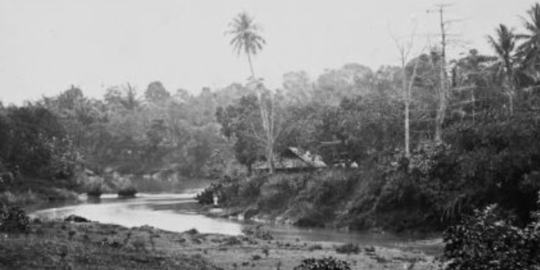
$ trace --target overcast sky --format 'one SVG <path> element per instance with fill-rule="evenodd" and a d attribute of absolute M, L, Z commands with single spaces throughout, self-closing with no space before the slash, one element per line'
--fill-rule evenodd
<path fill-rule="evenodd" d="M 153 0 L 0 0 L 0 100 L 6 104 L 38 99 L 43 95 L 55 95 L 73 85 L 80 87 L 89 96 L 101 98 L 107 87 L 131 82 L 142 92 L 150 82 L 160 80 L 171 93 L 180 87 L 196 93 L 203 87 L 220 88 L 234 82 L 245 82 L 249 72 L 245 57 L 235 55 L 229 44 L 230 37 L 224 35 L 228 24 L 241 10 L 252 14 L 263 27 L 263 35 L 267 41 L 265 48 L 254 60 L 255 69 L 271 88 L 281 87 L 283 73 L 290 71 L 306 70 L 314 79 L 326 69 L 342 67 L 345 63 L 360 63 L 375 69 L 382 65 L 398 64 L 397 50 L 392 36 L 409 35 L 416 24 L 417 45 L 422 45 L 429 40 L 433 43 L 438 42 L 438 14 L 425 12 L 441 2 L 433 0 L 336 0 L 332 1 L 312 0 L 279 0 L 267 1 L 241 0 Z M 521 30 L 521 17 L 534 4 L 534 0 L 452 0 L 446 16 L 451 19 L 459 19 L 450 30 L 459 41 L 453 47 L 453 56 L 474 47 L 485 53 L 490 53 L 485 39 L 501 22 Z"/>

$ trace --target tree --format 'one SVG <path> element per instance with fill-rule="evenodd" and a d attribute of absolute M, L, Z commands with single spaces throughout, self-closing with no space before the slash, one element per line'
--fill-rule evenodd
<path fill-rule="evenodd" d="M 261 148 L 266 142 L 261 135 L 262 129 L 261 122 L 256 120 L 260 118 L 257 103 L 257 97 L 254 95 L 243 96 L 237 103 L 224 108 L 218 107 L 216 114 L 216 119 L 221 125 L 221 133 L 234 142 L 234 149 L 236 158 L 238 162 L 244 165 L 248 168 L 248 172 L 251 172 L 252 166 L 257 159 Z"/>
<path fill-rule="evenodd" d="M 442 142 L 442 130 L 446 112 L 447 106 L 447 100 L 449 92 L 448 83 L 448 78 L 446 70 L 447 65 L 446 58 L 446 49 L 448 45 L 448 38 L 447 25 L 452 21 L 445 20 L 444 15 L 445 9 L 448 5 L 444 4 L 440 4 L 434 11 L 439 13 L 439 19 L 441 35 L 441 39 L 439 57 L 439 62 L 438 60 L 439 68 L 439 86 L 440 87 L 436 88 L 438 95 L 438 104 L 436 113 L 435 126 L 435 142 Z"/>
<path fill-rule="evenodd" d="M 525 41 L 517 47 L 517 54 L 521 61 L 523 72 L 525 75 L 536 82 L 540 81 L 540 4 L 536 3 L 528 12 L 529 20 L 523 19 L 524 26 L 527 31 L 525 34 L 519 34 L 514 37 Z"/>
<path fill-rule="evenodd" d="M 502 23 L 496 31 L 496 37 L 488 36 L 488 41 L 496 54 L 496 61 L 494 65 L 497 74 L 504 78 L 503 84 L 509 99 L 509 105 L 510 113 L 513 114 L 513 111 L 515 79 L 514 63 L 515 59 L 514 53 L 516 37 L 512 30 L 505 26 Z"/>
<path fill-rule="evenodd" d="M 259 33 L 261 29 L 260 25 L 256 24 L 253 17 L 243 11 L 242 13 L 238 14 L 229 25 L 230 29 L 227 33 L 233 36 L 233 39 L 229 42 L 240 56 L 241 53 L 245 53 L 248 59 L 250 69 L 252 78 L 255 78 L 255 73 L 253 68 L 251 56 L 256 54 L 260 49 L 261 51 L 263 46 L 266 42 L 265 39 L 261 37 Z"/>
<path fill-rule="evenodd" d="M 453 91 L 452 102 L 450 105 L 453 115 L 458 116 L 460 120 L 470 117 L 474 123 L 478 115 L 486 112 L 494 108 L 498 108 L 504 98 L 505 101 L 504 93 L 498 92 L 498 80 L 493 78 L 492 64 L 495 57 L 481 54 L 475 49 L 471 49 L 465 56 L 453 61 L 452 74 L 451 82 Z"/>
<path fill-rule="evenodd" d="M 145 92 L 145 99 L 150 102 L 156 104 L 161 104 L 170 97 L 170 93 L 166 90 L 161 82 L 157 81 L 156 81 L 149 84 L 147 89 Z"/>
<path fill-rule="evenodd" d="M 368 67 L 354 63 L 349 63 L 338 69 L 334 69 L 326 70 L 317 80 L 317 86 L 314 93 L 316 100 L 321 103 L 335 106 L 339 105 L 343 98 L 351 98 L 357 95 L 364 95 L 371 90 L 373 75 L 373 71 Z"/>
<path fill-rule="evenodd" d="M 244 12 L 237 15 L 229 25 L 230 29 L 227 33 L 233 36 L 233 38 L 230 43 L 237 52 L 239 54 L 243 52 L 247 55 L 251 73 L 249 85 L 256 92 L 259 103 L 261 117 L 263 126 L 265 130 L 266 144 L 266 156 L 270 173 L 274 173 L 273 157 L 274 139 L 274 109 L 270 110 L 263 100 L 263 93 L 265 90 L 261 80 L 256 78 L 252 63 L 251 55 L 255 55 L 263 46 L 267 42 L 260 35 L 260 26 L 254 22 L 254 18 Z M 270 91 L 270 99 L 273 103 L 273 96 Z"/>
<path fill-rule="evenodd" d="M 139 108 L 141 104 L 141 100 L 138 96 L 137 90 L 130 84 L 128 82 L 126 85 L 120 88 L 118 87 L 113 87 L 108 89 L 104 97 L 105 102 L 115 109 L 119 109 L 126 112 L 133 112 Z"/>
<path fill-rule="evenodd" d="M 409 61 L 409 57 L 414 44 L 414 31 L 410 38 L 407 42 L 398 40 L 395 36 L 394 40 L 398 49 L 401 66 L 402 76 L 402 88 L 403 98 L 405 106 L 404 111 L 404 140 L 405 156 L 408 158 L 410 155 L 410 115 L 411 97 L 411 93 L 413 86 L 414 80 L 417 75 L 418 61 L 414 61 L 412 74 L 409 79 L 407 72 L 407 62 Z"/>
<path fill-rule="evenodd" d="M 284 93 L 288 101 L 293 104 L 305 104 L 311 102 L 313 95 L 313 84 L 310 80 L 309 75 L 304 71 L 297 72 L 289 72 L 283 75 L 283 83 Z"/>
<path fill-rule="evenodd" d="M 411 137 L 415 132 L 418 139 L 422 140 L 435 137 L 434 141 L 437 141 L 435 134 L 438 125 L 434 124 L 440 111 L 441 102 L 440 81 L 440 63 L 441 59 L 439 51 L 433 50 L 428 53 L 424 53 L 408 62 L 406 67 L 407 71 L 406 74 L 412 74 L 416 65 L 417 72 L 412 85 L 410 99 L 411 103 L 410 114 L 410 119 L 411 129 L 416 131 L 411 133 Z"/>

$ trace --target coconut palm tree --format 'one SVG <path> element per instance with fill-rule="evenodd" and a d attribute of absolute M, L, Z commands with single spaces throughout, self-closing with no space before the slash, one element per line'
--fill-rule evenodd
<path fill-rule="evenodd" d="M 517 54 L 519 57 L 522 64 L 523 73 L 531 79 L 535 81 L 540 80 L 540 8 L 540 4 L 536 3 L 528 12 L 529 20 L 523 18 L 523 23 L 527 33 L 516 35 L 516 37 L 524 42 L 517 48 Z"/>
<path fill-rule="evenodd" d="M 499 77 L 504 78 L 503 80 L 509 100 L 510 113 L 513 114 L 513 102 L 515 87 L 515 71 L 514 67 L 515 59 L 514 51 L 516 46 L 516 36 L 513 31 L 506 26 L 502 24 L 496 29 L 496 33 L 495 37 L 491 36 L 488 36 L 488 41 L 496 54 L 496 61 L 493 66 L 495 69 L 495 74 Z"/>
<path fill-rule="evenodd" d="M 260 25 L 256 24 L 253 17 L 243 11 L 242 13 L 238 14 L 229 25 L 230 29 L 226 33 L 233 37 L 230 43 L 239 55 L 242 53 L 245 53 L 248 59 L 249 64 L 252 78 L 255 78 L 255 73 L 253 67 L 251 56 L 256 55 L 258 51 L 262 50 L 263 46 L 266 42 L 264 38 L 260 36 L 260 32 L 261 28 Z"/>
<path fill-rule="evenodd" d="M 250 84 L 252 88 L 256 90 L 259 103 L 261 118 L 265 134 L 266 150 L 267 162 L 270 173 L 274 173 L 273 157 L 274 139 L 274 109 L 268 108 L 263 100 L 262 93 L 265 90 L 260 80 L 256 78 L 252 62 L 251 56 L 262 50 L 263 46 L 266 42 L 264 38 L 260 34 L 261 29 L 260 25 L 256 24 L 253 17 L 244 12 L 238 14 L 229 25 L 230 30 L 225 33 L 233 36 L 230 43 L 239 55 L 244 52 L 247 56 L 251 74 Z M 273 101 L 272 94 L 270 93 L 271 100 Z"/>

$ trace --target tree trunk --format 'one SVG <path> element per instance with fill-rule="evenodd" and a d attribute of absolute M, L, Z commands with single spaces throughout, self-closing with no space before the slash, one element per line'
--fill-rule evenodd
<path fill-rule="evenodd" d="M 402 84 L 405 98 L 405 113 L 404 111 L 405 117 L 404 121 L 405 129 L 405 155 L 407 158 L 410 157 L 410 93 L 408 85 L 407 80 L 406 68 L 404 64 L 402 66 L 403 80 Z M 412 81 L 415 78 L 411 78 Z"/>
<path fill-rule="evenodd" d="M 418 64 L 419 60 L 415 61 L 411 78 L 407 81 L 406 64 L 404 57 L 402 63 L 403 77 L 402 86 L 404 91 L 405 101 L 405 118 L 404 122 L 405 126 L 405 153 L 406 157 L 410 157 L 410 115 L 411 93 L 414 82 L 417 72 Z"/>
<path fill-rule="evenodd" d="M 247 53 L 247 56 L 248 60 L 251 73 L 252 78 L 255 79 L 255 75 L 253 67 L 251 58 L 250 53 Z"/>
<path fill-rule="evenodd" d="M 513 97 L 514 93 L 514 83 L 513 78 L 514 76 L 511 63 L 507 60 L 505 60 L 506 72 L 508 89 L 509 101 L 509 105 L 510 115 L 513 115 L 514 109 L 514 101 Z"/>
<path fill-rule="evenodd" d="M 274 97 L 271 93 L 271 106 L 270 117 L 267 122 L 268 126 L 267 133 L 267 147 L 268 165 L 270 175 L 275 173 L 274 162 L 274 155 L 273 151 L 274 145 L 274 126 L 275 122 L 274 115 Z M 268 109 L 267 112 L 268 114 Z"/>
<path fill-rule="evenodd" d="M 268 109 L 266 108 L 262 97 L 262 92 L 261 94 L 262 89 L 257 89 L 259 85 L 255 85 L 257 93 L 257 97 L 259 102 L 260 111 L 263 128 L 265 131 L 266 143 L 266 147 L 267 165 L 269 169 L 270 174 L 274 174 L 275 171 L 273 161 L 273 149 L 274 145 L 273 140 L 273 121 L 274 123 L 273 114 L 273 107 L 272 110 L 272 119 L 269 119 Z M 248 60 L 253 81 L 256 80 L 255 74 L 252 63 L 250 54 L 247 53 Z"/>
<path fill-rule="evenodd" d="M 446 105 L 447 86 L 446 79 L 447 78 L 446 73 L 446 38 L 445 23 L 443 15 L 443 9 L 442 7 L 439 9 L 440 13 L 441 43 L 441 48 L 440 71 L 440 90 L 438 96 L 438 106 L 436 118 L 435 129 L 435 142 L 442 142 L 442 128 L 444 121 L 447 103 Z"/>

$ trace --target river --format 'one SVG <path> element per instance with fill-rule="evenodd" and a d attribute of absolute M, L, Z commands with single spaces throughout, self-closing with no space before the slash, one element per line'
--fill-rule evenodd
<path fill-rule="evenodd" d="M 213 233 L 229 235 L 242 235 L 242 228 L 250 223 L 230 219 L 216 218 L 210 218 L 198 212 L 199 207 L 194 198 L 198 190 L 192 190 L 181 193 L 139 194 L 135 198 L 127 199 L 119 198 L 115 195 L 104 195 L 98 200 L 86 200 L 76 205 L 62 205 L 48 206 L 31 214 L 33 217 L 50 219 L 63 218 L 70 215 L 78 215 L 97 222 L 116 224 L 128 227 L 141 226 L 147 225 L 169 231 L 182 232 L 194 228 L 203 233 Z M 314 241 L 335 242 L 392 247 L 403 247 L 431 251 L 440 250 L 439 240 L 427 239 L 416 236 L 373 233 L 343 232 L 331 229 L 313 229 L 267 224 L 266 227 L 276 239 L 296 241 Z"/>

